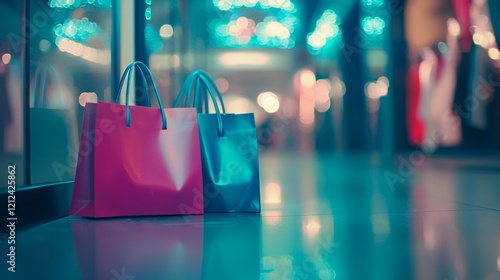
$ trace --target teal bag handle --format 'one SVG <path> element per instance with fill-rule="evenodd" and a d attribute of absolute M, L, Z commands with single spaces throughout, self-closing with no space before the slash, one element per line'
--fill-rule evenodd
<path fill-rule="evenodd" d="M 201 70 L 195 70 L 189 74 L 182 86 L 179 94 L 176 99 L 174 103 L 174 107 L 178 107 L 185 95 L 185 102 L 184 107 L 196 107 L 198 111 L 202 112 L 201 104 L 202 100 L 207 100 L 208 96 L 207 90 L 211 89 L 216 93 L 217 99 L 220 104 L 223 114 L 226 114 L 225 106 L 223 101 L 222 96 L 215 83 L 207 73 Z M 193 100 L 193 106 L 188 103 L 191 99 L 191 93 L 194 89 L 194 93 L 195 92 Z M 208 105 L 206 102 L 204 111 L 208 113 Z M 201 80 L 200 77 L 203 76 L 206 78 L 203 83 L 200 83 Z M 200 92 L 204 94 L 204 99 L 199 97 Z"/>
<path fill-rule="evenodd" d="M 191 99 L 191 94 L 193 91 L 195 92 L 194 97 L 194 102 L 196 102 L 197 98 L 196 90 L 194 82 L 197 74 L 197 71 L 193 71 L 195 72 L 192 72 L 187 76 L 185 81 L 182 86 L 180 91 L 174 103 L 173 107 L 179 107 L 179 105 L 184 97 L 185 95 L 186 97 L 185 98 L 184 107 L 194 107 L 189 104 L 189 102 Z M 197 103 L 192 103 L 195 104 Z"/>
<path fill-rule="evenodd" d="M 146 91 L 147 105 L 149 107 L 151 107 L 151 101 L 149 93 L 149 87 L 143 70 L 140 67 L 138 68 L 141 75 L 140 75 L 142 79 L 141 80 L 142 84 Z M 124 72 L 124 73 L 131 70 L 128 69 L 134 67 L 131 62 L 130 66 L 129 64 Z M 115 99 L 115 103 L 119 103 L 119 100 L 120 94 L 118 94 Z M 122 86 L 122 82 L 124 82 L 123 78 L 120 82 L 119 88 L 121 91 Z M 128 84 L 130 81 L 130 79 L 128 79 L 127 82 Z"/>
<path fill-rule="evenodd" d="M 217 85 L 215 83 L 211 77 L 205 72 L 201 70 L 194 71 L 196 72 L 196 76 L 201 77 L 205 77 L 204 81 L 205 82 L 199 86 L 207 89 L 202 91 L 205 93 L 204 97 L 206 101 L 208 97 L 207 92 L 210 88 L 211 88 L 216 95 L 219 103 L 222 108 L 222 114 L 226 114 L 225 106 L 223 100 L 222 95 L 218 89 Z M 205 103 L 205 112 L 208 112 L 208 104 Z M 196 102 L 202 102 L 198 100 L 196 100 L 195 99 L 195 104 L 199 104 Z M 201 81 L 198 78 L 197 82 Z"/>
<path fill-rule="evenodd" d="M 221 114 L 217 100 L 215 96 L 217 94 L 221 103 L 222 109 L 225 115 L 225 108 L 222 101 L 222 97 L 215 84 L 207 74 L 200 70 L 196 70 L 188 75 L 174 103 L 174 107 L 178 107 L 183 98 L 185 97 L 185 107 L 189 107 L 189 102 L 191 99 L 191 93 L 194 89 L 193 107 L 195 107 L 200 111 L 201 102 L 199 98 L 199 94 L 204 94 L 207 101 L 209 94 L 212 101 L 216 112 L 217 124 L 217 130 L 219 138 L 224 136 L 224 132 Z M 208 102 L 205 102 L 205 112 L 208 112 Z M 204 91 L 200 91 L 201 87 L 203 87 Z M 215 88 L 216 94 L 213 93 Z"/>
<path fill-rule="evenodd" d="M 210 87 L 205 87 L 208 89 L 205 91 L 205 95 L 209 95 L 210 96 L 214 106 L 215 112 L 216 110 L 217 125 L 218 137 L 223 137 L 224 136 L 224 132 L 221 114 L 215 95 L 212 88 Z M 207 77 L 202 76 L 198 77 L 206 84 L 209 83 Z M 208 112 L 208 102 L 205 102 L 206 112 Z M 224 109 L 224 113 L 225 115 L 225 110 L 223 105 L 222 107 Z M 207 100 L 208 98 L 204 99 Z"/>
<path fill-rule="evenodd" d="M 177 97 L 174 103 L 174 108 L 177 108 L 181 102 L 184 96 L 186 95 L 184 107 L 190 107 L 188 103 L 191 98 L 191 93 L 193 90 L 194 84 L 192 83 L 195 77 L 196 73 L 192 72 L 187 76 L 185 81 L 182 86 L 178 96 Z M 195 96 L 196 98 L 196 93 Z"/>
<path fill-rule="evenodd" d="M 201 80 L 202 79 L 198 78 L 196 80 L 196 92 L 200 92 L 204 95 L 200 97 L 200 94 L 196 95 L 194 99 L 194 103 L 198 111 L 208 113 L 209 109 L 208 102 L 206 102 L 208 99 L 208 89 L 205 84 L 200 82 Z M 224 113 L 225 115 L 225 110 Z"/>
<path fill-rule="evenodd" d="M 200 83 L 200 79 L 198 77 L 196 80 L 196 87 L 195 85 L 196 92 L 202 92 L 200 93 L 204 95 L 202 96 L 200 101 L 200 94 L 195 95 L 193 104 L 194 104 L 199 112 L 204 112 L 208 113 L 209 111 L 207 102 L 205 102 L 205 109 L 203 109 L 203 100 L 207 100 L 208 99 L 208 95 L 206 86 L 202 83 Z"/>
<path fill-rule="evenodd" d="M 35 73 L 34 88 L 34 107 L 37 108 L 37 104 L 39 81 L 41 75 L 43 75 L 42 79 L 40 103 L 40 108 L 44 108 L 45 98 L 45 94 L 47 78 L 47 72 L 50 71 L 52 77 L 56 84 L 57 89 L 57 93 L 62 102 L 63 101 L 62 97 L 60 81 L 59 76 L 57 72 L 53 66 L 49 65 L 39 65 Z M 42 72 L 43 69 L 43 73 Z"/>
<path fill-rule="evenodd" d="M 121 78 L 118 89 L 118 93 L 115 102 L 118 103 L 125 80 L 127 77 L 126 96 L 125 100 L 126 114 L 126 126 L 130 128 L 131 118 L 129 100 L 130 90 L 131 74 L 137 67 L 142 77 L 142 80 L 147 87 L 147 83 L 146 79 L 148 78 L 153 86 L 154 91 L 158 102 L 160 111 L 162 118 L 162 129 L 165 130 L 167 129 L 167 122 L 166 115 L 164 109 L 157 87 L 152 74 L 148 67 L 144 63 L 137 61 L 130 64 L 125 70 Z M 149 98 L 149 92 L 146 87 L 147 94 Z M 150 98 L 148 103 L 150 106 Z"/>

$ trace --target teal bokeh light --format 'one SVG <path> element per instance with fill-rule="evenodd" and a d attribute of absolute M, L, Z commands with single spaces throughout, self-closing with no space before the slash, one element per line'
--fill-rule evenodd
<path fill-rule="evenodd" d="M 149 7 L 145 9 L 145 16 L 146 20 L 151 20 L 152 14 L 152 12 L 150 7 Z"/>
<path fill-rule="evenodd" d="M 84 7 L 90 5 L 98 8 L 105 9 L 111 8 L 113 0 L 97 0 L 99 1 L 93 0 L 50 0 L 49 5 L 49 7 L 54 8 L 59 8 L 72 9 Z"/>
<path fill-rule="evenodd" d="M 372 7 L 379 7 L 383 5 L 384 4 L 384 0 L 362 0 L 361 3 L 363 6 L 371 8 Z"/>
<path fill-rule="evenodd" d="M 386 23 L 382 18 L 378 17 L 366 17 L 361 20 L 361 25 L 364 32 L 368 35 L 373 36 L 377 36 L 382 35 L 385 29 Z"/>
<path fill-rule="evenodd" d="M 332 9 L 328 9 L 323 12 L 321 16 L 316 22 L 314 31 L 313 31 L 307 35 L 307 41 L 308 49 L 310 53 L 315 54 L 319 53 L 328 43 L 332 42 L 334 38 L 338 38 L 342 34 L 340 26 L 341 22 L 340 18 Z"/>
<path fill-rule="evenodd" d="M 88 20 L 90 19 L 84 17 L 81 19 L 68 19 L 63 23 L 56 24 L 53 28 L 54 35 L 57 37 L 72 39 L 76 41 L 85 42 L 86 40 L 95 38 L 103 34 L 103 30 L 95 23 Z"/>
<path fill-rule="evenodd" d="M 212 44 L 219 47 L 255 47 L 278 48 L 288 49 L 294 47 L 296 38 L 294 33 L 300 28 L 300 21 L 296 15 L 297 11 L 294 4 L 289 0 L 213 0 L 214 6 L 225 13 L 221 18 L 212 20 L 208 26 L 209 32 L 212 36 Z"/>
<path fill-rule="evenodd" d="M 291 0 L 212 0 L 215 7 L 222 11 L 227 11 L 235 9 L 244 8 L 250 8 L 262 10 L 277 9 L 288 11 L 293 12 L 291 11 L 296 11 L 296 7 Z"/>

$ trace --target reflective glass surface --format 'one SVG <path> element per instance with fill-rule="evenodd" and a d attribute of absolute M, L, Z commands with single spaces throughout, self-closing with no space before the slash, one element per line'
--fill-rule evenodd
<path fill-rule="evenodd" d="M 48 1 L 30 1 L 30 12 L 31 32 L 29 45 L 30 51 L 30 121 L 30 181 L 32 185 L 61 182 L 74 180 L 75 169 L 77 163 L 79 134 L 85 101 L 111 101 L 111 62 L 112 0 L 92 1 L 88 0 L 78 1 L 64 1 L 50 0 Z"/>
<path fill-rule="evenodd" d="M 199 1 L 197 5 L 190 5 L 189 1 L 165 0 L 158 0 L 156 1 L 144 1 L 144 14 L 137 10 L 138 20 L 144 21 L 144 38 L 140 37 L 141 32 L 137 33 L 138 38 L 144 40 L 145 48 L 141 56 L 148 56 L 147 62 L 153 72 L 163 103 L 166 107 L 171 107 L 176 96 L 182 84 L 183 72 L 192 70 L 195 64 L 195 58 L 191 47 L 192 37 L 192 29 L 188 22 L 190 16 L 189 13 L 193 8 L 203 6 L 203 3 Z M 202 67 L 199 60 L 196 67 Z M 155 100 L 153 104 L 157 104 Z"/>
<path fill-rule="evenodd" d="M 16 182 L 17 186 L 24 186 L 26 177 L 24 140 L 24 108 L 23 85 L 23 73 L 24 69 L 22 55 L 24 50 L 22 24 L 21 19 L 22 17 L 24 4 L 20 1 L 10 1 L 2 0 L 0 3 L 0 19 L 9 24 L 1 24 L 0 27 L 0 167 L 2 172 L 6 172 L 8 166 L 15 166 L 16 172 Z M 0 188 L 6 188 L 7 184 L 0 184 Z"/>

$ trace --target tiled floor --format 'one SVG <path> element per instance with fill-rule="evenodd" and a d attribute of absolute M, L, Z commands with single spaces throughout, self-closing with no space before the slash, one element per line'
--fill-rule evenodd
<path fill-rule="evenodd" d="M 263 210 L 261 214 L 207 214 L 203 216 L 92 220 L 69 217 L 22 232 L 18 235 L 17 273 L 7 275 L 14 279 L 136 279 L 382 279 L 386 280 L 397 279 L 500 279 L 500 158 L 496 156 L 482 156 L 480 160 L 470 157 L 420 158 L 404 155 L 396 160 L 396 168 L 387 169 L 378 165 L 376 156 L 360 155 L 330 156 L 266 155 L 261 158 L 262 196 Z"/>

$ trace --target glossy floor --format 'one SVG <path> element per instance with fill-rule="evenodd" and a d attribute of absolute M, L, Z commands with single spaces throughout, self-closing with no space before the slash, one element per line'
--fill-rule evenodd
<path fill-rule="evenodd" d="M 420 279 L 500 279 L 500 158 L 494 156 L 470 157 L 437 157 L 399 156 L 395 168 L 387 169 L 377 163 L 377 157 L 364 155 L 330 156 L 265 155 L 261 157 L 262 214 L 207 214 L 203 216 L 92 220 L 69 217 L 19 233 L 16 272 L 3 279 L 136 279 Z"/>

